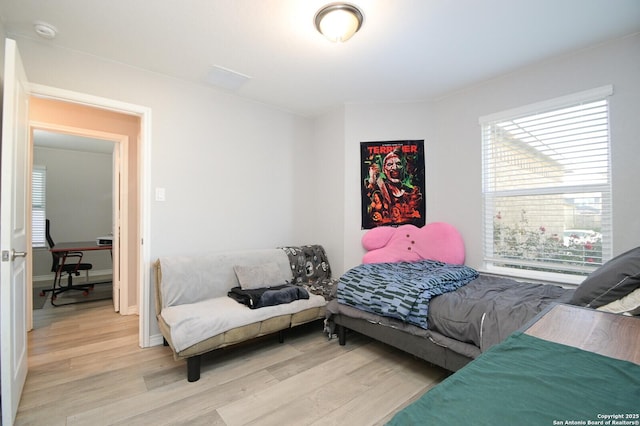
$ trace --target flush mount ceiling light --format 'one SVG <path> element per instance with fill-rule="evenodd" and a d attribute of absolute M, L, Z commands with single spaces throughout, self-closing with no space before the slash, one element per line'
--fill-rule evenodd
<path fill-rule="evenodd" d="M 362 13 L 356 6 L 346 3 L 332 3 L 325 6 L 318 11 L 315 16 L 315 23 L 316 29 L 328 39 L 333 42 L 344 42 L 348 40 L 361 28 L 364 17 Z"/>
<path fill-rule="evenodd" d="M 44 22 L 34 22 L 34 30 L 38 36 L 50 40 L 55 38 L 57 34 L 57 30 L 54 26 Z"/>

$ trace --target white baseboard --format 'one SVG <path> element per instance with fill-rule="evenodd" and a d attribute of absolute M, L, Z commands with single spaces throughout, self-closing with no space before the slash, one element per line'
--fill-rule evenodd
<path fill-rule="evenodd" d="M 89 270 L 89 278 L 93 277 L 98 276 L 112 275 L 112 269 L 106 270 Z M 51 273 L 46 275 L 33 276 L 33 282 L 48 281 L 52 281 L 54 279 L 54 275 L 55 274 Z M 86 276 L 84 272 L 81 272 L 79 276 L 75 279 L 82 279 Z"/>
<path fill-rule="evenodd" d="M 163 343 L 164 343 L 162 334 L 157 334 L 150 336 L 150 340 L 149 342 L 150 346 L 156 346 L 163 345 Z"/>
<path fill-rule="evenodd" d="M 139 312 L 137 304 L 136 306 L 131 306 L 127 308 L 123 308 L 123 306 L 120 306 L 120 314 L 123 315 L 139 315 Z"/>

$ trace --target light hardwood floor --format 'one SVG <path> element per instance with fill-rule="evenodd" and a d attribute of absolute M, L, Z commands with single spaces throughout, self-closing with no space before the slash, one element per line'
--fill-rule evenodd
<path fill-rule="evenodd" d="M 279 344 L 276 337 L 269 336 L 209 354 L 203 358 L 201 379 L 193 384 L 186 381 L 185 361 L 174 361 L 169 349 L 161 346 L 142 349 L 138 347 L 138 317 L 115 314 L 109 301 L 34 310 L 34 330 L 29 333 L 29 372 L 17 415 L 16 425 L 196 425 L 371 425 L 384 424 L 398 411 L 445 377 L 445 371 L 392 348 L 356 334 L 350 335 L 345 347 L 338 346 L 337 338 L 329 341 L 323 333 L 321 322 L 290 329 L 283 344 Z"/>

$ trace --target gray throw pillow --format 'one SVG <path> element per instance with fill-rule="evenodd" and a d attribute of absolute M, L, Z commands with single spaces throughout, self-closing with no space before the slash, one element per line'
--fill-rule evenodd
<path fill-rule="evenodd" d="M 629 294 L 640 287 L 640 246 L 619 255 L 610 260 L 589 275 L 580 285 L 576 290 L 570 302 L 571 304 L 593 308 L 597 308 L 619 299 Z"/>
<path fill-rule="evenodd" d="M 261 288 L 266 288 L 286 284 L 286 279 L 283 275 L 277 263 L 272 262 L 256 265 L 235 265 L 233 268 L 241 288 L 245 290 Z"/>

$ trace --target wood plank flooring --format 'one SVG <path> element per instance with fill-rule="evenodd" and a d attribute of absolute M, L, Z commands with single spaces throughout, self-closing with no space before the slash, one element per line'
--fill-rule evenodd
<path fill-rule="evenodd" d="M 109 301 L 34 310 L 34 330 L 29 333 L 29 371 L 19 408 L 16 425 L 249 425 L 382 425 L 398 411 L 444 378 L 446 371 L 358 334 L 349 335 L 346 346 L 340 347 L 336 339 L 329 341 L 322 332 L 322 324 L 317 322 L 289 330 L 282 345 L 274 335 L 203 356 L 201 380 L 193 383 L 186 382 L 186 362 L 174 361 L 169 348 L 160 346 L 142 349 L 138 347 L 138 317 L 115 314 Z"/>

